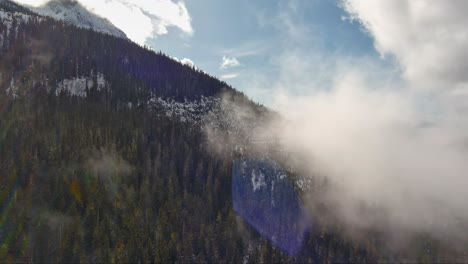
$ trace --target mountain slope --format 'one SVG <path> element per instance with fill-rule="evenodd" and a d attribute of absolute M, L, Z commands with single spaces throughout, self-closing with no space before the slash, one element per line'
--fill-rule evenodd
<path fill-rule="evenodd" d="M 50 67 L 50 72 L 36 80 L 36 84 L 41 83 L 55 90 L 57 84 L 64 80 L 88 76 L 99 72 L 106 76 L 111 75 L 116 78 L 109 84 L 112 88 L 112 99 L 123 101 L 129 96 L 133 105 L 149 100 L 153 97 L 171 98 L 182 103 L 186 99 L 191 100 L 203 96 L 207 97 L 221 94 L 224 90 L 234 92 L 227 84 L 191 67 L 186 66 L 163 54 L 144 49 L 131 41 L 106 35 L 98 34 L 90 30 L 78 28 L 36 15 L 29 15 L 35 20 L 30 23 L 22 18 L 24 13 L 16 13 L 11 10 L 4 8 L 3 12 L 10 22 L 5 21 L 1 26 L 0 36 L 7 37 L 15 28 L 20 27 L 13 36 L 23 36 L 19 38 L 8 38 L 8 43 L 4 43 L 0 50 L 4 57 L 1 62 L 4 66 L 4 77 L 14 78 L 18 67 L 36 66 Z M 10 17 L 19 17 L 13 23 Z M 17 67 L 8 67 L 9 63 Z M 13 45 L 16 49 L 10 49 Z M 14 24 L 14 28 L 9 26 Z M 141 96 L 136 96 L 137 92 Z"/>
<path fill-rule="evenodd" d="M 122 38 L 127 38 L 124 32 L 123 32 L 115 26 L 108 20 L 100 17 L 88 10 L 76 0 L 52 0 L 39 7 L 31 9 L 42 15 L 51 17 L 55 19 L 64 21 L 70 24 L 83 28 L 96 30 L 95 31 L 111 35 Z"/>
<path fill-rule="evenodd" d="M 229 142 L 229 134 L 245 134 L 267 111 L 225 83 L 191 67 L 183 65 L 163 54 L 142 48 L 128 40 L 77 27 L 26 11 L 6 0 L 0 0 L 0 152 L 0 242 L 0 260 L 7 262 L 61 262 L 72 263 L 111 262 L 126 263 L 149 262 L 162 263 L 185 262 L 234 263 L 311 262 L 315 263 L 350 262 L 398 262 L 375 245 L 382 245 L 382 238 L 376 234 L 354 241 L 341 232 L 342 227 L 331 224 L 322 226 L 315 222 L 296 255 L 291 256 L 278 248 L 237 215 L 233 208 L 233 152 L 229 151 L 240 142 Z M 430 261 L 453 262 L 455 254 L 441 254 L 434 245 L 428 252 L 426 242 L 412 262 Z M 262 191 L 273 186 L 263 174 L 255 173 L 255 177 L 243 181 L 248 188 L 255 183 L 254 191 Z M 215 147 L 228 149 L 221 156 L 207 144 L 211 139 L 218 143 Z M 248 113 L 250 121 L 236 119 L 236 111 Z M 275 190 L 266 194 L 281 193 L 281 185 L 275 177 Z M 291 223 L 280 218 L 274 223 L 286 228 Z M 212 131 L 206 133 L 206 123 L 211 125 Z"/>
<path fill-rule="evenodd" d="M 257 263 L 261 249 L 269 247 L 278 260 L 288 261 L 288 256 L 266 244 L 262 246 L 260 238 L 253 231 L 247 242 L 237 230 L 236 217 L 232 210 L 230 191 L 231 187 L 230 158 L 213 155 L 206 147 L 206 139 L 201 125 L 193 122 L 180 122 L 178 116 L 167 115 L 168 106 L 182 105 L 195 116 L 216 104 L 224 93 L 249 101 L 225 83 L 159 53 L 144 49 L 127 40 L 76 27 L 41 16 L 23 14 L 3 6 L 6 19 L 0 23 L 0 36 L 4 40 L 0 46 L 0 165 L 1 181 L 0 210 L 3 215 L 0 236 L 4 250 L 0 250 L 0 259 L 12 262 L 215 262 L 241 262 L 244 258 Z M 188 103 L 199 100 L 201 108 Z"/>

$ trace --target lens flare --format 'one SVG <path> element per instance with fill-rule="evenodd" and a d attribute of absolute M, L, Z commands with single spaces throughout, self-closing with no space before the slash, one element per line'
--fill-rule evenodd
<path fill-rule="evenodd" d="M 241 159 L 234 161 L 233 168 L 233 175 L 232 190 L 234 210 L 248 223 L 259 232 L 262 236 L 270 241 L 276 246 L 291 256 L 295 256 L 301 249 L 308 229 L 309 219 L 305 211 L 304 206 L 294 186 L 289 179 L 286 172 L 281 168 L 279 164 L 270 159 Z"/>

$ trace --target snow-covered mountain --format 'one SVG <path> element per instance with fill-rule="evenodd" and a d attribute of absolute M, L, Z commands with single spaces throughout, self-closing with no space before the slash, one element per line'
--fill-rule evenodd
<path fill-rule="evenodd" d="M 34 11 L 42 15 L 51 17 L 55 19 L 64 21 L 70 24 L 83 28 L 92 29 L 98 32 L 104 33 L 122 38 L 127 38 L 124 32 L 123 32 L 106 19 L 98 16 L 87 9 L 76 0 L 51 0 L 43 5 L 32 9 Z"/>

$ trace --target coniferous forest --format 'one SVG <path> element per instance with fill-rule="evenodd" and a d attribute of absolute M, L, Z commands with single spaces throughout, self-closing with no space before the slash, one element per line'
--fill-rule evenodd
<path fill-rule="evenodd" d="M 157 262 L 263 263 L 282 262 L 319 263 L 392 261 L 393 256 L 378 250 L 379 235 L 357 242 L 340 234 L 339 229 L 316 225 L 308 234 L 303 247 L 296 257 L 289 256 L 271 244 L 246 223 L 233 211 L 231 190 L 233 161 L 230 155 L 217 155 L 206 148 L 207 136 L 200 125 L 182 121 L 148 109 L 142 104 L 155 96 L 169 98 L 180 101 L 229 93 L 248 101 L 243 95 L 224 83 L 194 68 L 182 65 L 164 54 L 155 52 L 126 40 L 75 27 L 50 19 L 32 15 L 29 21 L 8 26 L 0 24 L 2 42 L 0 53 L 0 262 L 85 262 Z M 82 76 L 96 76 L 101 72 L 106 78 L 108 89 L 98 89 L 98 77 L 86 87 L 86 96 L 82 97 L 54 90 L 62 80 Z M 415 260 L 429 262 L 441 260 L 437 250 L 429 251 L 415 248 Z M 30 12 L 5 0 L 0 6 L 3 11 Z"/>

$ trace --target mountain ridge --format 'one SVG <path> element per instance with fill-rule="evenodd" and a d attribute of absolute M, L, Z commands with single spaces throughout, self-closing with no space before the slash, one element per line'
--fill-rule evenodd
<path fill-rule="evenodd" d="M 248 137 L 255 130 L 254 126 L 271 112 L 224 82 L 191 66 L 183 65 L 165 54 L 152 51 L 128 40 L 33 13 L 7 0 L 0 0 L 0 146 L 1 203 L 0 258 L 7 262 L 72 263 L 138 263 L 142 262 L 167 263 L 183 262 L 206 263 L 343 263 L 396 262 L 392 256 L 386 256 L 372 248 L 381 237 L 352 241 L 340 232 L 341 228 L 315 223 L 295 256 L 288 255 L 242 220 L 233 208 L 233 159 L 237 156 L 233 149 L 238 146 L 241 157 L 245 151 L 242 147 L 252 145 Z M 270 200 L 270 194 L 281 192 L 279 179 L 286 183 L 289 179 L 278 174 L 270 184 L 264 174 L 242 166 L 248 174 L 237 175 L 246 179 L 238 187 L 253 188 L 253 192 L 266 192 L 265 201 L 275 206 L 278 200 Z M 292 224 L 279 218 L 280 227 Z M 238 113 L 242 113 L 251 120 L 239 119 Z M 240 140 L 232 140 L 231 134 L 239 135 Z M 450 262 L 451 258 L 439 258 L 430 258 Z M 327 214 L 326 206 L 320 213 Z M 212 130 L 207 131 L 206 122 Z"/>
<path fill-rule="evenodd" d="M 115 36 L 121 38 L 128 39 L 125 33 L 114 25 L 107 19 L 99 16 L 88 9 L 79 2 L 75 0 L 51 0 L 38 7 L 31 7 L 31 10 L 39 14 L 69 23 L 78 27 L 95 30 L 95 31 Z"/>

